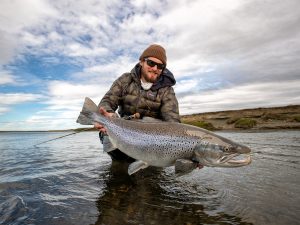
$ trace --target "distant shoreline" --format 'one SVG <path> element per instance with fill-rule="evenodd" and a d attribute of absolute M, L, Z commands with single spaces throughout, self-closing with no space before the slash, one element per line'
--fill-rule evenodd
<path fill-rule="evenodd" d="M 245 109 L 235 110 L 221 111 L 201 113 L 181 116 L 181 122 L 201 127 L 210 130 L 255 130 L 296 129 L 300 129 L 300 105 L 289 105 L 287 106 L 279 107 L 259 108 Z M 2 130 L 1 132 L 75 132 L 98 131 L 92 127 L 90 128 L 78 128 L 74 129 L 54 130 L 41 131 L 37 130 L 31 131 L 8 131 Z"/>
<path fill-rule="evenodd" d="M 260 108 L 233 110 L 213 112 L 195 114 L 182 116 L 181 121 L 185 123 L 202 127 L 206 129 L 213 130 L 259 130 L 282 129 L 300 129 L 300 105 L 287 105 L 289 106 L 278 107 Z"/>

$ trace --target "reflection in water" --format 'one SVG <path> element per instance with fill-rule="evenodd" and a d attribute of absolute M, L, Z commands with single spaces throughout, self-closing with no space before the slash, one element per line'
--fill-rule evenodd
<path fill-rule="evenodd" d="M 223 213 L 220 209 L 219 195 L 214 190 L 207 188 L 189 187 L 187 185 L 179 187 L 183 184 L 176 181 L 175 177 L 160 169 L 151 167 L 130 176 L 128 175 L 127 170 L 128 164 L 123 163 L 113 162 L 106 178 L 106 188 L 97 201 L 97 205 L 99 212 L 99 216 L 96 225 L 105 224 L 115 225 L 116 224 L 246 224 L 251 224 L 244 222 L 240 218 Z M 206 213 L 206 207 L 210 214 Z M 196 189 L 195 193 L 192 189 Z M 191 191 L 189 196 L 187 193 Z"/>

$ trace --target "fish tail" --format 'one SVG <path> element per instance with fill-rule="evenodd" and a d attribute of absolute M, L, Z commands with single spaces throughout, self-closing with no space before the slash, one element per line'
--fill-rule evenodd
<path fill-rule="evenodd" d="M 97 106 L 90 98 L 86 97 L 81 111 L 79 116 L 78 117 L 76 122 L 81 124 L 84 125 L 93 125 L 94 121 L 92 116 L 93 114 L 98 112 L 98 108 Z"/>

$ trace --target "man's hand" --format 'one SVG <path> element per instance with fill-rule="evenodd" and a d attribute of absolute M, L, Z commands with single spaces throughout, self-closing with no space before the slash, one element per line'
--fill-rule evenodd
<path fill-rule="evenodd" d="M 116 113 L 110 113 L 106 111 L 103 107 L 100 107 L 99 111 L 103 116 L 107 117 L 111 117 Z M 94 124 L 94 128 L 95 128 L 101 132 L 106 133 L 106 129 L 105 128 L 102 124 L 95 122 Z"/>

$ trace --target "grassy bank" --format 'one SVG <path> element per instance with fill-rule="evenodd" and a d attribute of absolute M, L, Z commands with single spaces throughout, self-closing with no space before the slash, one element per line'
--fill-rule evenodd
<path fill-rule="evenodd" d="M 185 123 L 198 126 L 206 129 L 213 130 L 224 130 L 247 129 L 300 129 L 300 105 L 291 105 L 289 106 L 281 107 L 259 108 L 250 109 L 234 110 L 214 112 L 202 113 L 189 115 L 185 115 L 181 117 L 181 121 Z"/>

